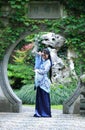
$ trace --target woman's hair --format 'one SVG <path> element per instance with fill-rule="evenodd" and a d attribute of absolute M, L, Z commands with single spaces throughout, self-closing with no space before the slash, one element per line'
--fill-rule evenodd
<path fill-rule="evenodd" d="M 41 51 L 45 53 L 43 54 L 47 54 L 48 56 L 49 61 L 50 59 L 51 66 L 49 72 L 49 77 L 51 81 L 52 73 L 52 61 L 49 49 L 47 48 L 46 48 Z"/>

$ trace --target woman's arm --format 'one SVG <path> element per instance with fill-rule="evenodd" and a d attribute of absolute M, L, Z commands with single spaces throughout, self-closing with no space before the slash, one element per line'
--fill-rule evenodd
<path fill-rule="evenodd" d="M 38 69 L 39 69 L 42 59 L 41 56 L 41 52 L 36 52 L 35 61 L 35 67 L 33 68 Z"/>
<path fill-rule="evenodd" d="M 36 69 L 36 71 L 40 74 L 44 74 L 48 73 L 48 72 L 50 69 L 51 65 L 50 60 L 46 60 L 43 65 L 43 68 L 39 69 Z"/>

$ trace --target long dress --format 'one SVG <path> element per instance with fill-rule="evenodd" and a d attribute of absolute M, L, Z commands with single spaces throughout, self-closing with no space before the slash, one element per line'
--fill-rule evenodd
<path fill-rule="evenodd" d="M 50 97 L 50 93 L 49 95 L 50 91 L 50 85 L 51 83 L 49 77 L 48 79 L 48 74 L 51 64 L 49 59 L 45 60 L 41 59 L 38 55 L 39 59 L 36 59 L 40 62 L 37 63 L 40 63 L 38 67 L 36 67 L 37 71 L 37 77 L 36 75 L 34 76 L 38 78 L 35 78 L 36 92 L 36 99 L 35 112 L 34 117 L 51 117 L 51 108 Z M 41 61 L 39 61 L 40 59 Z"/>

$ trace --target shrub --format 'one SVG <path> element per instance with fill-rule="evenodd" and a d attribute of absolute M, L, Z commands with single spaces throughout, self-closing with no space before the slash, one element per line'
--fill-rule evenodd
<path fill-rule="evenodd" d="M 76 84 L 74 83 L 70 83 L 72 84 L 68 84 L 67 86 L 61 84 L 57 86 L 55 85 L 57 84 L 52 84 L 51 89 L 51 104 L 53 105 L 57 105 L 55 104 L 59 105 L 57 104 L 63 104 L 63 102 L 69 98 L 69 95 L 70 97 L 73 92 L 76 86 Z"/>
<path fill-rule="evenodd" d="M 51 89 L 50 95 L 51 97 L 51 104 L 54 105 L 62 104 L 65 100 L 69 98 L 69 97 L 73 92 L 76 86 L 76 82 L 74 82 L 70 84 L 66 86 L 65 86 L 61 84 L 57 86 L 56 84 L 52 84 Z M 15 91 L 16 95 L 21 99 L 23 104 L 34 104 L 35 102 L 35 97 L 36 91 L 34 91 L 34 86 L 32 83 L 31 85 L 27 85 L 23 86 L 20 90 Z"/>
<path fill-rule="evenodd" d="M 23 86 L 20 90 L 15 90 L 16 95 L 21 99 L 23 104 L 34 104 L 35 102 L 35 96 L 34 85 L 33 84 L 29 85 L 31 84 Z"/>
<path fill-rule="evenodd" d="M 34 81 L 34 77 L 33 66 L 24 64 L 9 64 L 8 67 L 8 75 L 10 83 L 12 87 L 12 88 L 16 89 L 20 88 L 24 85 L 26 84 L 30 84 L 31 82 L 31 85 Z"/>
<path fill-rule="evenodd" d="M 33 72 L 34 66 L 34 58 L 31 54 L 30 49 L 32 46 L 31 44 L 26 44 L 28 45 L 24 45 L 21 49 L 22 50 L 18 49 L 14 50 L 14 51 L 10 59 L 10 63 L 8 65 L 8 75 L 10 83 L 13 89 L 14 87 L 14 89 L 21 88 L 23 85 L 28 84 L 32 84 L 34 81 L 34 70 Z M 26 49 L 28 50 L 25 50 Z"/>

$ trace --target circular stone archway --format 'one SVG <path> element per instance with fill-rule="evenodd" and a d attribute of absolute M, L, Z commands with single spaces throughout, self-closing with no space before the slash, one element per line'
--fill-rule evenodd
<path fill-rule="evenodd" d="M 21 35 L 17 41 L 8 48 L 3 59 L 0 63 L 0 112 L 21 112 L 22 110 L 22 101 L 16 96 L 11 87 L 9 83 L 7 72 L 8 62 L 11 55 L 14 49 L 26 36 L 32 34 L 29 32 L 25 32 L 25 33 Z"/>
<path fill-rule="evenodd" d="M 0 64 L 0 112 L 21 112 L 22 110 L 22 101 L 16 96 L 11 87 L 9 83 L 7 72 L 7 68 L 9 59 L 14 49 L 27 35 L 31 35 L 33 33 L 28 31 L 26 32 L 20 36 L 18 40 L 13 44 L 10 46 L 6 52 L 2 62 Z M 80 105 L 79 104 L 80 87 L 80 85 L 79 85 L 71 97 L 65 102 L 64 101 L 63 109 L 63 113 L 69 114 L 69 113 L 73 114 L 71 113 L 80 113 L 79 110 Z M 32 32 L 34 33 L 38 33 L 39 29 L 37 32 Z M 42 32 L 46 30 L 41 29 L 43 30 Z M 75 105 L 78 104 L 77 106 Z M 77 107 L 77 112 L 76 110 Z"/>

